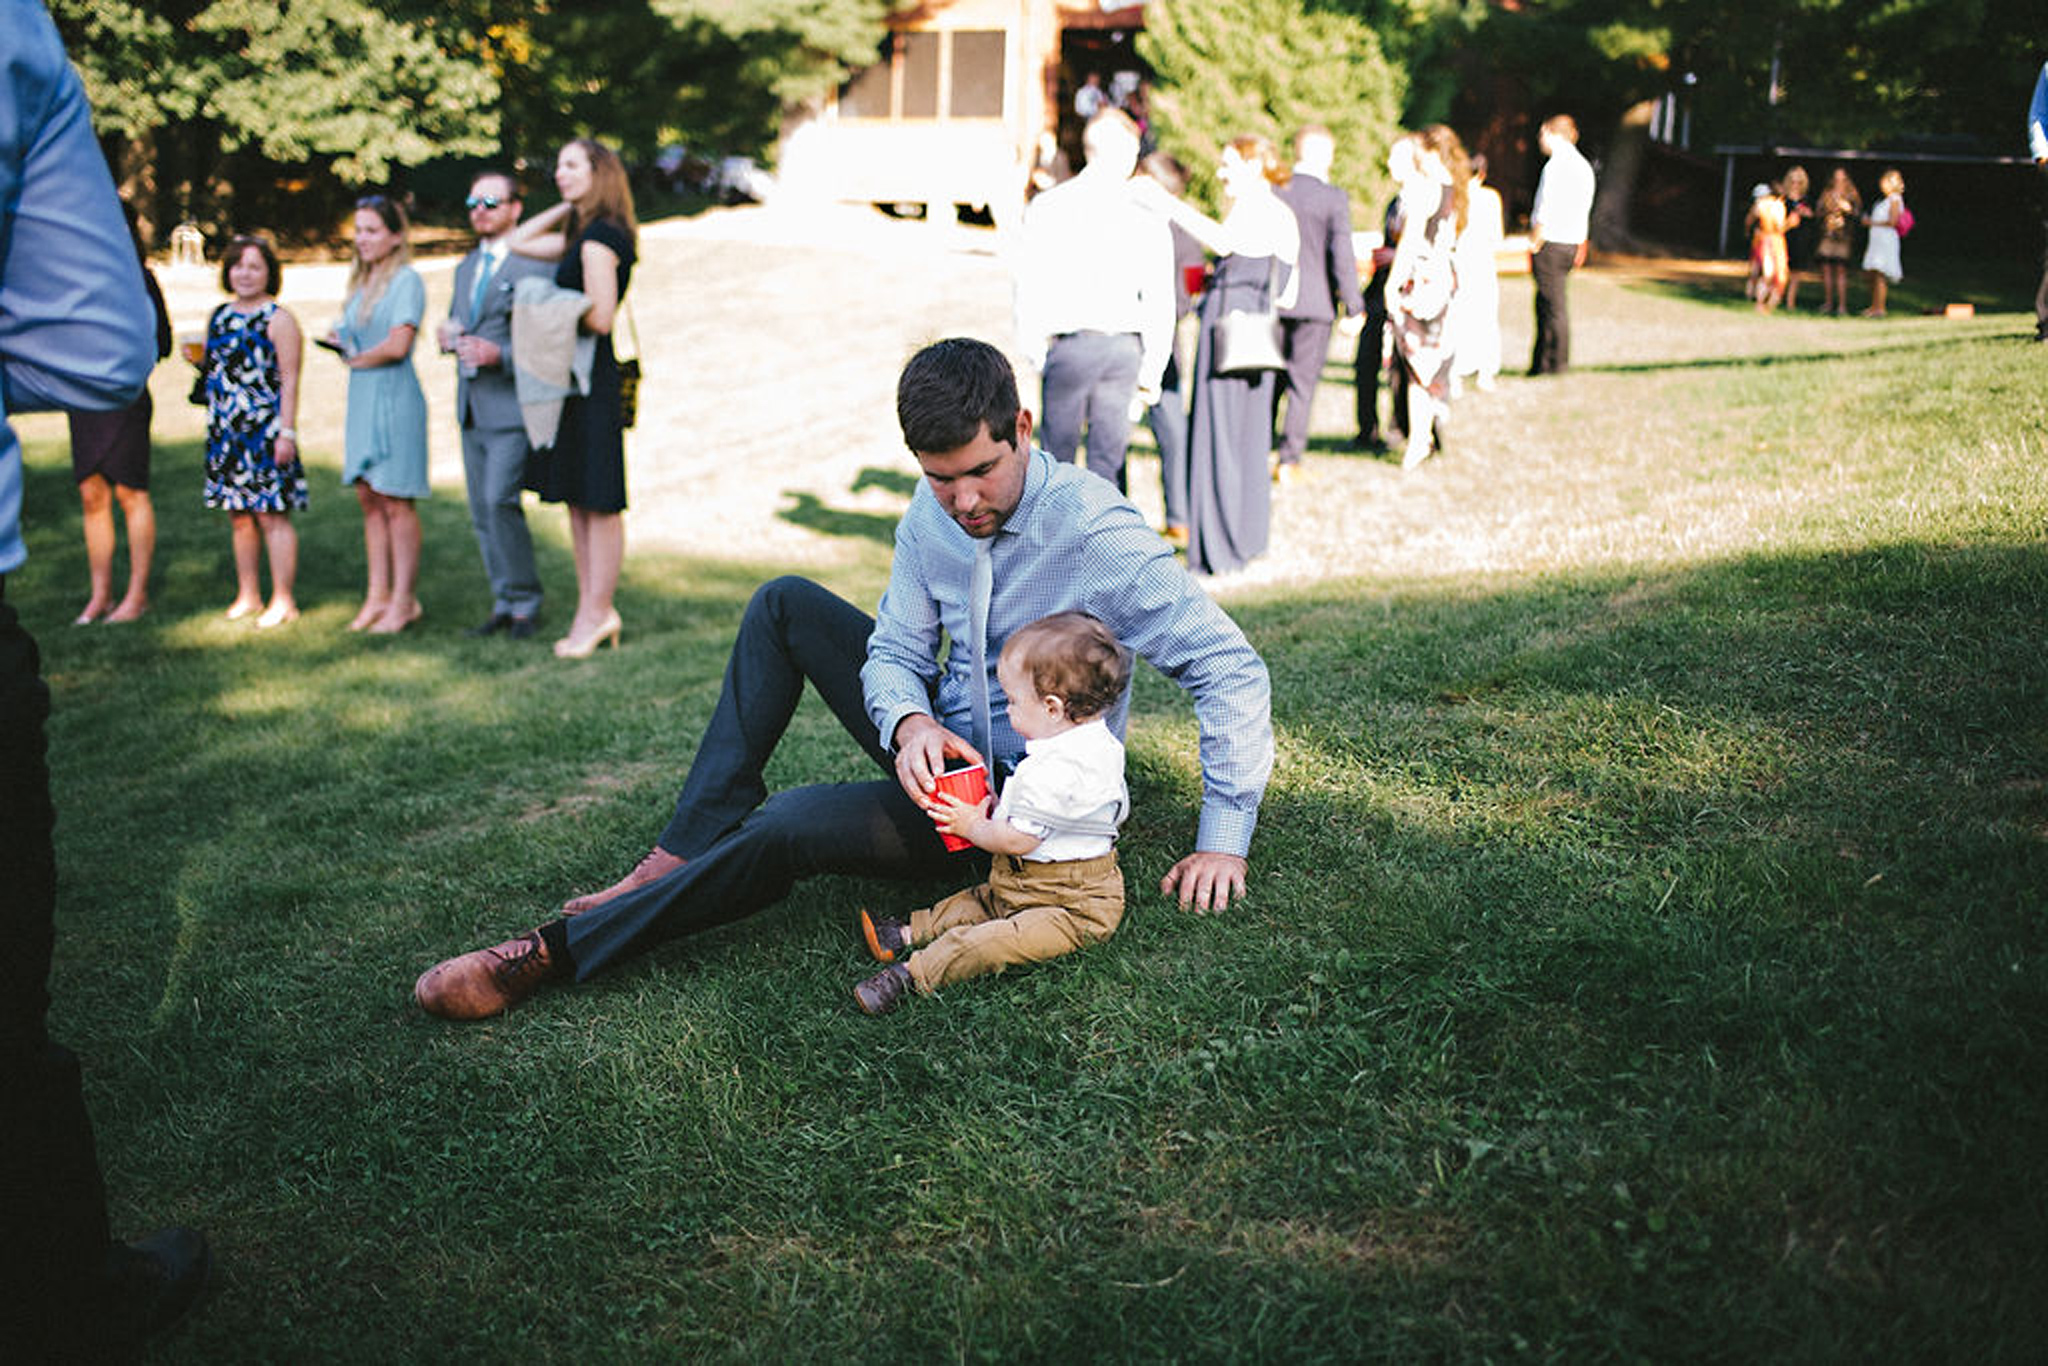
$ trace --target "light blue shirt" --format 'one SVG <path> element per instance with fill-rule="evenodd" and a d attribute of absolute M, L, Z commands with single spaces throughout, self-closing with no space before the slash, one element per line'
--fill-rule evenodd
<path fill-rule="evenodd" d="M 2028 143 L 2031 157 L 2037 162 L 2048 159 L 2048 62 L 2044 62 L 2031 98 L 2027 127 Z"/>
<path fill-rule="evenodd" d="M 1204 793 L 1196 850 L 1245 856 L 1273 760 L 1268 671 L 1237 625 L 1205 595 L 1135 508 L 1106 479 L 1034 449 L 1018 507 L 995 536 L 987 656 L 996 761 L 1013 766 L 1026 748 L 1009 724 L 995 666 L 1001 645 L 1017 628 L 1055 611 L 1083 610 L 1102 620 L 1123 644 L 1192 694 L 1199 726 Z M 971 734 L 971 650 L 949 647 L 941 663 L 940 642 L 968 637 L 973 540 L 948 515 L 921 479 L 897 531 L 891 581 L 881 601 L 862 676 L 868 710 L 887 748 L 899 723 L 910 714 L 930 714 L 955 734 Z M 1125 734 L 1129 691 L 1104 719 L 1119 739 Z"/>
<path fill-rule="evenodd" d="M 103 155 L 95 139 L 85 95 L 39 0 L 0 0 L 0 64 L 6 84 L 0 92 L 0 575 L 13 571 L 27 558 L 20 530 L 23 471 L 19 443 L 3 414 L 40 409 L 118 409 L 136 398 L 156 362 L 155 315 Z"/>

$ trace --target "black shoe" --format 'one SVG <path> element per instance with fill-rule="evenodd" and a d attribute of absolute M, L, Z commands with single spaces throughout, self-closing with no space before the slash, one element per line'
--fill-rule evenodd
<path fill-rule="evenodd" d="M 872 955 L 877 961 L 885 963 L 895 962 L 898 955 L 910 947 L 907 926 L 900 922 L 888 918 L 871 916 L 865 909 L 861 911 L 861 923 L 864 939 Z"/>
<path fill-rule="evenodd" d="M 877 1015 L 892 1010 L 912 985 L 909 968 L 902 964 L 892 964 L 880 972 L 856 985 L 854 991 L 859 1006 L 866 1014 Z"/>
<path fill-rule="evenodd" d="M 1374 455 L 1384 456 L 1390 453 L 1391 448 L 1385 440 L 1376 435 L 1356 437 L 1352 444 L 1355 449 Z"/>
<path fill-rule="evenodd" d="M 138 1343 L 169 1328 L 191 1308 L 205 1287 L 211 1267 L 211 1250 L 203 1233 L 174 1225 L 131 1243 L 109 1249 L 103 1274 L 109 1324 L 115 1332 Z"/>
<path fill-rule="evenodd" d="M 513 616 L 506 618 L 505 631 L 509 638 L 515 640 L 525 640 L 535 636 L 537 629 L 536 617 L 530 616 Z"/>
<path fill-rule="evenodd" d="M 502 630 L 509 630 L 513 628 L 517 619 L 502 613 L 495 613 L 482 623 L 467 629 L 464 633 L 466 637 L 475 638 L 488 637 Z M 531 629 L 529 622 L 529 634 Z"/>

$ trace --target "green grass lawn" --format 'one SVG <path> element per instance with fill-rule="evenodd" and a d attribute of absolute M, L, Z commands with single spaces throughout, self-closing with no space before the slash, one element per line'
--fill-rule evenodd
<path fill-rule="evenodd" d="M 304 621 L 263 636 L 217 619 L 230 588 L 225 527 L 194 505 L 196 447 L 159 449 L 162 568 L 146 625 L 71 630 L 85 576 L 62 442 L 31 442 L 32 568 L 8 588 L 46 650 L 62 879 L 53 1030 L 83 1056 L 118 1228 L 194 1223 L 218 1245 L 217 1291 L 155 1355 L 163 1361 L 1122 1360 L 2039 1360 L 2048 1350 L 2048 1188 L 2034 1168 L 2048 1123 L 2048 366 L 2011 317 L 1819 333 L 1655 291 L 1589 293 L 1583 330 L 1654 307 L 1735 339 L 1700 361 L 1676 333 L 1555 384 L 1507 380 L 1513 430 L 1472 404 L 1467 449 L 1527 456 L 1397 532 L 1500 537 L 1499 569 L 1434 573 L 1421 555 L 1390 572 L 1234 592 L 1229 603 L 1273 668 L 1279 759 L 1254 852 L 1254 894 L 1224 916 L 1183 917 L 1152 891 L 1194 827 L 1193 716 L 1171 685 L 1141 672 L 1130 753 L 1136 813 L 1123 841 L 1135 909 L 1109 946 L 867 1019 L 854 1010 L 858 906 L 905 908 L 950 888 L 821 879 L 776 909 L 480 1025 L 448 1026 L 412 1007 L 411 980 L 435 959 L 527 928 L 564 895 L 616 877 L 657 832 L 714 695 L 737 613 L 769 566 L 639 554 L 628 563 L 625 648 L 582 665 L 454 631 L 486 606 L 459 497 L 426 505 L 430 629 L 379 642 L 346 635 L 361 553 L 337 492 L 305 524 Z M 807 703 L 772 782 L 865 775 L 820 708 Z M 872 602 L 888 551 L 866 541 L 832 586 Z M 1387 495 L 1466 477 L 1452 454 Z M 548 544 L 543 576 L 570 582 L 566 547 Z"/>

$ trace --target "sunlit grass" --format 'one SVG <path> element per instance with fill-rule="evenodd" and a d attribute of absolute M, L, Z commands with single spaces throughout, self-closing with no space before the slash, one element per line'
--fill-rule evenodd
<path fill-rule="evenodd" d="M 2031 1172 L 2048 1111 L 2041 1025 L 2048 1017 L 2048 389 L 2009 317 L 1834 329 L 1588 281 L 1582 326 L 1629 339 L 1561 384 L 1511 382 L 1461 411 L 1464 448 L 1414 475 L 1318 457 L 1359 553 L 1319 579 L 1220 586 L 1272 667 L 1279 753 L 1245 904 L 1218 918 L 1183 917 L 1153 892 L 1195 825 L 1194 718 L 1174 687 L 1141 671 L 1130 756 L 1135 811 L 1123 844 L 1133 909 L 1114 942 L 1053 966 L 966 985 L 874 1021 L 853 1010 L 859 906 L 907 908 L 950 888 L 816 879 L 773 910 L 474 1027 L 427 1020 L 409 1002 L 412 977 L 439 957 L 527 929 L 565 895 L 615 878 L 657 833 L 713 698 L 745 593 L 774 566 L 642 553 L 630 566 L 627 647 L 582 665 L 457 632 L 485 603 L 459 498 L 427 505 L 432 617 L 395 641 L 348 636 L 360 547 L 344 504 L 307 518 L 306 619 L 266 634 L 224 623 L 226 532 L 188 499 L 161 496 L 165 565 L 151 619 L 129 629 L 66 627 L 83 571 L 62 446 L 31 444 L 32 568 L 7 585 L 46 651 L 62 877 L 53 1031 L 82 1054 L 119 1228 L 197 1223 L 219 1244 L 220 1289 L 160 1360 L 1391 1359 L 2037 1360 L 2047 1342 L 2048 1204 Z M 868 776 L 868 765 L 809 704 L 770 773 L 775 784 Z M 887 550 L 853 530 L 835 588 L 872 602 Z M 549 538 L 542 572 L 567 583 L 567 549 Z"/>

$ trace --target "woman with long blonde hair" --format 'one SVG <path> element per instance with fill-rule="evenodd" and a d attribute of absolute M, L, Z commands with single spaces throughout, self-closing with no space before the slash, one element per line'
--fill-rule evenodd
<path fill-rule="evenodd" d="M 356 490 L 363 515 L 367 567 L 365 600 L 347 629 L 382 634 L 401 632 L 422 614 L 416 594 L 421 536 L 415 501 L 428 495 L 426 402 L 410 355 L 425 308 L 425 284 L 409 263 L 408 222 L 401 203 L 387 194 L 371 194 L 359 199 L 353 220 L 355 255 L 343 317 L 327 338 L 349 368 L 343 479 Z"/>
<path fill-rule="evenodd" d="M 603 643 L 617 645 L 623 627 L 613 599 L 623 563 L 625 488 L 621 371 L 611 339 L 636 260 L 637 226 L 626 170 L 615 152 L 594 140 L 580 137 L 563 146 L 556 161 L 555 182 L 563 200 L 519 226 L 510 237 L 513 251 L 559 263 L 555 284 L 582 292 L 589 301 L 578 326 L 596 340 L 589 392 L 566 399 L 554 447 L 533 453 L 525 484 L 545 501 L 567 505 L 578 584 L 578 605 L 568 633 L 554 644 L 557 656 L 586 659 Z"/>

